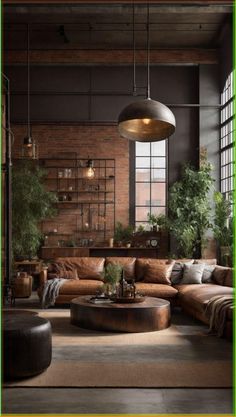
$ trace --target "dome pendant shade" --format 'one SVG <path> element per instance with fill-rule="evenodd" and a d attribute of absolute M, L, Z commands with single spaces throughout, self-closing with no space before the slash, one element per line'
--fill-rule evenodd
<path fill-rule="evenodd" d="M 130 140 L 144 142 L 159 141 L 167 138 L 174 133 L 176 124 L 175 117 L 171 110 L 166 106 L 160 102 L 149 99 L 145 99 L 145 100 L 134 102 L 125 107 L 120 114 L 118 120 L 118 129 L 121 136 Z"/>

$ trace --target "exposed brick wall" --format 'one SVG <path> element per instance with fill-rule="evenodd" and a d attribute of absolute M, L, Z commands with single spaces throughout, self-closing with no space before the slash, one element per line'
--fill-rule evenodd
<path fill-rule="evenodd" d="M 57 156 L 60 152 L 76 152 L 79 158 L 86 158 L 89 156 L 91 159 L 96 158 L 114 158 L 116 162 L 116 198 L 115 202 L 116 220 L 121 222 L 126 226 L 129 221 L 129 145 L 127 140 L 120 137 L 116 126 L 66 126 L 44 125 L 35 125 L 32 130 L 32 136 L 38 141 L 39 147 L 39 158 L 53 157 Z M 21 148 L 23 139 L 26 135 L 26 127 L 21 125 L 13 125 L 12 128 L 15 138 L 13 149 L 13 158 L 18 158 L 21 154 Z"/>

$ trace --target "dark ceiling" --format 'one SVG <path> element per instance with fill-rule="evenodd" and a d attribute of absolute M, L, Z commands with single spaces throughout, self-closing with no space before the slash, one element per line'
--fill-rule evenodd
<path fill-rule="evenodd" d="M 30 23 L 30 37 L 31 49 L 133 49 L 133 27 L 135 28 L 135 40 L 137 49 L 146 48 L 147 6 L 142 4 L 136 5 L 134 10 L 132 5 L 116 4 L 107 5 L 103 4 L 89 5 L 57 5 L 32 5 L 9 5 L 4 7 L 5 34 L 4 39 L 6 49 L 25 49 L 27 44 L 27 23 Z M 232 6 L 224 4 L 208 5 L 165 5 L 151 4 L 150 9 L 150 47 L 154 49 L 163 48 L 167 49 L 176 48 L 217 48 L 220 41 L 221 32 L 225 22 L 232 17 Z M 133 11 L 135 18 L 135 25 L 133 26 Z"/>

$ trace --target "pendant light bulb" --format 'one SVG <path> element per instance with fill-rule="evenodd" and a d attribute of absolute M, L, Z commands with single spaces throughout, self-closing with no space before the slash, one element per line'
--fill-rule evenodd
<path fill-rule="evenodd" d="M 86 175 L 87 178 L 91 179 L 95 177 L 95 170 L 93 166 L 93 162 L 90 158 L 87 162 Z"/>

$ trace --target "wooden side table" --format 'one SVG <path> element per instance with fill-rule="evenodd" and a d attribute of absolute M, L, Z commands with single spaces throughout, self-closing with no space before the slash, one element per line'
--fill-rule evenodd
<path fill-rule="evenodd" d="M 11 293 L 12 300 L 12 304 L 15 305 L 15 299 L 18 298 L 28 298 L 31 296 L 32 292 L 32 284 L 33 280 L 32 276 L 28 275 L 24 277 L 20 277 L 16 278 L 14 282 L 12 283 L 11 287 L 12 295 Z"/>

